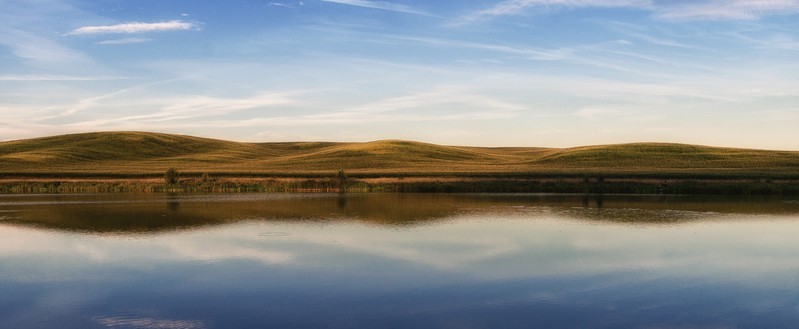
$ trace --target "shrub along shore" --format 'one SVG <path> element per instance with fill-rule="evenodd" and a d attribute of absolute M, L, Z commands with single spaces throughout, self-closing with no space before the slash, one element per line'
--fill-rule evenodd
<path fill-rule="evenodd" d="M 146 177 L 136 178 L 72 178 L 64 179 L 41 177 L 0 178 L 0 193 L 218 193 L 279 192 L 289 193 L 320 192 L 335 193 L 339 192 L 358 193 L 378 192 L 401 193 L 568 193 L 677 194 L 748 195 L 761 195 L 788 196 L 799 195 L 799 180 L 792 178 L 773 179 L 767 178 L 648 177 L 586 176 L 481 177 L 436 176 L 420 177 L 347 177 L 345 173 L 341 172 L 325 177 L 221 177 L 204 174 L 167 178 Z"/>

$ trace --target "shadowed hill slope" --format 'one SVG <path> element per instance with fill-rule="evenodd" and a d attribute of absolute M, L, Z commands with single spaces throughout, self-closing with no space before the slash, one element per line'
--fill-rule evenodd
<path fill-rule="evenodd" d="M 183 172 L 249 175 L 303 175 L 326 174 L 342 168 L 351 174 L 416 176 L 423 175 L 474 175 L 565 174 L 570 175 L 593 174 L 615 174 L 656 175 L 660 174 L 794 176 L 799 175 L 799 152 L 740 149 L 678 144 L 643 143 L 591 146 L 559 149 L 553 148 L 494 148 L 447 146 L 407 141 L 389 140 L 360 143 L 304 142 L 288 143 L 242 143 L 188 136 L 139 132 L 106 132 L 68 135 L 4 142 L 0 143 L 0 174 L 21 176 L 96 175 L 159 175 L 172 166 Z"/>

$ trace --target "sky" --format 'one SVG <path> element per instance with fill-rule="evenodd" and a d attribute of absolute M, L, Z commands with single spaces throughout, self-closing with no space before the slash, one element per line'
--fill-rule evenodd
<path fill-rule="evenodd" d="M 247 142 L 411 140 L 450 145 L 563 147 L 634 142 L 668 142 L 799 151 L 799 0 L 272 0 L 190 1 L 168 0 L 0 0 L 0 141 L 94 131 L 147 131 L 183 134 Z"/>

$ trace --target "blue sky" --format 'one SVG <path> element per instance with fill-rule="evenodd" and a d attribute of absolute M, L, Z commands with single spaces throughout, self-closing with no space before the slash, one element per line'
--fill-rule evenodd
<path fill-rule="evenodd" d="M 77 132 L 129 130 L 177 133 L 241 141 L 364 141 L 384 139 L 405 139 L 444 144 L 492 146 L 569 146 L 648 141 L 674 142 L 726 146 L 799 150 L 799 0 L 505 0 L 420 1 L 332 0 L 200 1 L 154 0 L 0 0 L 0 141 Z"/>

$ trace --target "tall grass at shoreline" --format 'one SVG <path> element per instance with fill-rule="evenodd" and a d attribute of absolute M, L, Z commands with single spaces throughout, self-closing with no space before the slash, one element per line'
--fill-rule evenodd
<path fill-rule="evenodd" d="M 114 181 L 12 181 L 0 182 L 0 193 L 233 193 L 276 192 L 291 193 L 318 192 L 335 193 L 345 191 L 351 193 L 385 192 L 390 193 L 546 193 L 617 194 L 691 194 L 799 196 L 799 182 L 792 180 L 680 180 L 664 181 L 641 179 L 606 179 L 599 177 L 579 179 L 477 179 L 469 180 L 431 178 L 406 181 L 401 179 L 379 180 L 350 179 L 347 183 L 345 190 L 341 190 L 341 184 L 336 178 L 284 179 L 247 179 L 243 180 L 215 179 L 210 180 L 194 179 L 184 179 L 176 184 L 167 184 L 160 182 L 130 180 Z"/>

